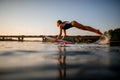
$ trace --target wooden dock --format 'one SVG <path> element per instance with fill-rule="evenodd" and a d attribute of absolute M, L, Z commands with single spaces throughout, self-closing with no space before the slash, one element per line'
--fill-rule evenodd
<path fill-rule="evenodd" d="M 40 38 L 44 39 L 45 36 L 41 35 L 0 35 L 0 41 L 24 41 L 25 38 Z M 15 40 L 12 38 L 17 38 Z"/>

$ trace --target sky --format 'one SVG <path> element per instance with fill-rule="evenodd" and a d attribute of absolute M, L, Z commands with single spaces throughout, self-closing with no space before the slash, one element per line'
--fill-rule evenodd
<path fill-rule="evenodd" d="M 120 28 L 120 0 L 0 0 L 0 35 L 57 35 L 59 31 L 59 29 L 56 25 L 56 21 L 58 20 L 67 21 L 71 21 L 75 20 L 84 25 L 90 26 L 96 29 L 100 29 L 102 33 L 103 32 L 111 29 Z M 76 28 L 72 28 L 68 30 L 67 29 L 67 34 L 70 35 L 96 35 L 95 33 L 87 31 L 80 30 Z"/>

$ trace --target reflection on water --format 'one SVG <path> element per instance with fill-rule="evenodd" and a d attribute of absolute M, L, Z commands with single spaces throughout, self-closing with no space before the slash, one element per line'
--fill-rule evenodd
<path fill-rule="evenodd" d="M 120 48 L 118 47 L 111 47 L 108 45 L 87 44 L 73 44 L 65 46 L 58 46 L 58 44 L 56 43 L 51 43 L 33 42 L 1 42 L 0 45 L 0 80 L 85 80 L 83 79 L 90 80 L 105 80 L 114 79 L 114 80 L 119 78 L 120 66 Z"/>
<path fill-rule="evenodd" d="M 59 66 L 58 64 L 59 72 L 59 76 L 58 80 L 65 80 L 66 78 L 66 56 L 65 47 L 62 47 L 58 46 L 59 52 L 58 56 L 58 60 Z"/>

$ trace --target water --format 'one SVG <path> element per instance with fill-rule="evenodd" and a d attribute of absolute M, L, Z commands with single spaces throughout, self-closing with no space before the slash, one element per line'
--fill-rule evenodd
<path fill-rule="evenodd" d="M 106 35 L 103 35 L 99 40 L 95 42 L 95 43 L 103 45 L 111 43 L 110 42 L 110 36 Z"/>
<path fill-rule="evenodd" d="M 98 80 L 119 79 L 120 65 L 120 48 L 118 47 L 111 47 L 108 45 L 88 44 L 68 44 L 64 47 L 65 46 L 58 46 L 58 44 L 56 43 L 36 42 L 0 42 L 0 80 L 86 80 Z"/>

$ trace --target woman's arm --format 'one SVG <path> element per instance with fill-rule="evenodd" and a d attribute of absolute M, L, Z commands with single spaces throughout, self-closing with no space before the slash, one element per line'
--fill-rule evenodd
<path fill-rule="evenodd" d="M 61 38 L 64 39 L 66 35 L 66 30 L 62 30 L 64 31 L 64 36 Z"/>
<path fill-rule="evenodd" d="M 62 28 L 60 28 L 59 34 L 57 38 L 58 39 L 61 37 L 62 33 Z"/>

